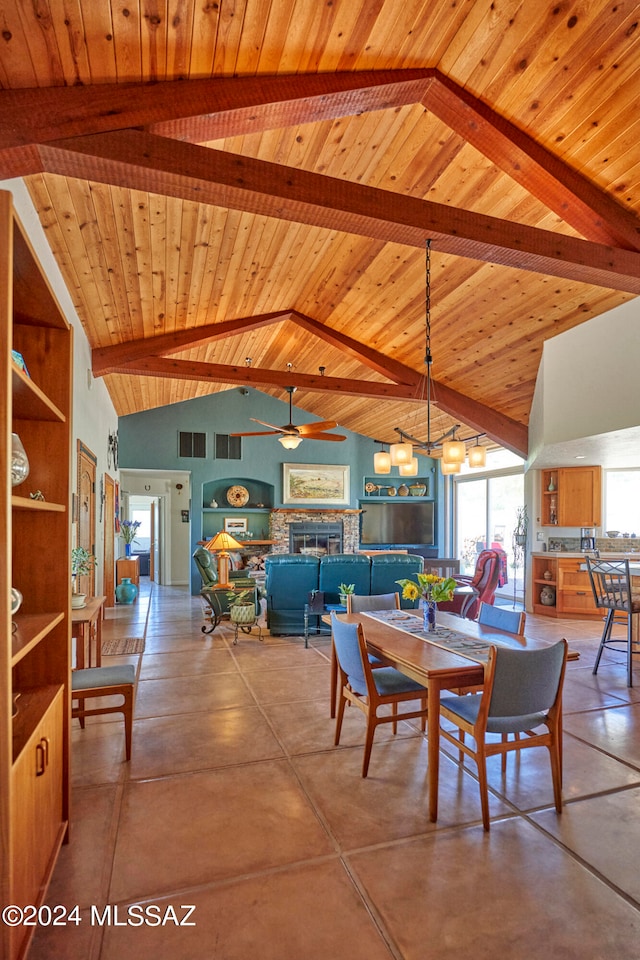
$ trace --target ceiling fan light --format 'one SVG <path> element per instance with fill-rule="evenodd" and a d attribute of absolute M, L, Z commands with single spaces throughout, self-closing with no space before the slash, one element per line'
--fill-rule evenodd
<path fill-rule="evenodd" d="M 299 445 L 302 442 L 303 438 L 298 436 L 292 435 L 284 435 L 278 438 L 279 441 L 286 450 L 295 450 Z"/>
<path fill-rule="evenodd" d="M 478 445 L 469 448 L 468 455 L 468 459 L 469 467 L 476 468 L 486 466 L 486 446 Z"/>
<path fill-rule="evenodd" d="M 446 462 L 442 459 L 440 463 L 441 467 L 441 471 L 443 475 L 458 474 L 461 470 L 461 466 L 460 462 Z"/>
<path fill-rule="evenodd" d="M 417 457 L 412 457 L 409 464 L 404 464 L 399 466 L 399 475 L 403 477 L 413 477 L 418 475 L 418 461 Z"/>
<path fill-rule="evenodd" d="M 460 464 L 464 463 L 466 452 L 466 447 L 463 441 L 452 440 L 442 443 L 442 460 L 448 463 L 456 463 Z"/>
<path fill-rule="evenodd" d="M 390 454 L 386 451 L 379 451 L 374 454 L 374 473 L 379 475 L 390 474 L 391 470 L 391 459 Z"/>
<path fill-rule="evenodd" d="M 413 448 L 411 443 L 402 442 L 401 443 L 391 444 L 390 447 L 391 465 L 396 466 L 407 465 L 411 460 L 413 456 Z"/>

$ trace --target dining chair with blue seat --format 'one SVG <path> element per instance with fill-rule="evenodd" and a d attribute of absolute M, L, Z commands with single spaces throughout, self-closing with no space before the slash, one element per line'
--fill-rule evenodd
<path fill-rule="evenodd" d="M 125 755 L 128 762 L 131 756 L 133 716 L 136 670 L 132 663 L 119 665 L 73 670 L 71 676 L 72 717 L 78 719 L 83 729 L 85 725 L 85 717 L 89 717 L 117 713 L 123 714 L 125 731 Z M 104 705 L 88 706 L 85 701 L 109 698 Z M 122 696 L 122 700 L 114 704 L 111 698 Z"/>
<path fill-rule="evenodd" d="M 562 809 L 561 787 L 562 769 L 562 691 L 567 653 L 567 643 L 564 639 L 552 645 L 535 650 L 521 650 L 504 647 L 491 646 L 485 673 L 484 689 L 481 693 L 444 697 L 440 700 L 440 716 L 454 725 L 460 733 L 457 737 L 440 723 L 440 736 L 475 761 L 477 767 L 484 829 L 490 829 L 486 760 L 488 756 L 501 755 L 504 773 L 507 752 L 542 746 L 549 749 L 555 808 L 559 814 Z M 475 747 L 469 746 L 464 739 L 465 732 L 473 737 Z M 487 734 L 499 734 L 501 740 L 487 740 Z M 547 729 L 543 732 L 535 732 L 541 726 Z M 517 735 L 515 739 L 508 740 L 509 734 Z"/>
<path fill-rule="evenodd" d="M 357 706 L 367 717 L 367 726 L 362 771 L 362 778 L 367 777 L 375 730 L 379 724 L 392 722 L 396 734 L 398 721 L 420 718 L 422 731 L 426 730 L 427 702 L 427 689 L 392 667 L 383 666 L 373 669 L 370 662 L 361 624 L 342 622 L 333 612 L 331 616 L 333 643 L 335 648 L 341 687 L 336 722 L 335 745 L 339 745 L 345 706 L 348 703 Z M 398 713 L 398 703 L 420 700 L 420 708 Z M 379 715 L 378 709 L 391 706 L 392 712 Z"/>

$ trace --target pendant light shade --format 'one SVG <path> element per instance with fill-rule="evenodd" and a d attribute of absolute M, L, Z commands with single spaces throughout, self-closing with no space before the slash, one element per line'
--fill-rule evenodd
<path fill-rule="evenodd" d="M 447 462 L 443 459 L 440 461 L 441 471 L 443 475 L 458 474 L 461 470 L 461 462 Z"/>
<path fill-rule="evenodd" d="M 469 467 L 477 468 L 486 466 L 486 447 L 479 445 L 477 445 L 470 448 L 468 452 L 468 459 Z"/>
<path fill-rule="evenodd" d="M 391 470 L 391 458 L 389 452 L 382 450 L 374 454 L 374 472 L 378 475 L 383 475 L 390 474 Z"/>
<path fill-rule="evenodd" d="M 466 447 L 464 441 L 450 440 L 452 441 L 447 441 L 442 444 L 442 460 L 448 463 L 455 463 L 460 464 L 464 463 L 466 452 Z"/>
<path fill-rule="evenodd" d="M 391 464 L 394 466 L 400 466 L 409 464 L 413 456 L 413 449 L 412 444 L 403 442 L 400 443 L 392 444 L 391 443 L 390 448 Z"/>
<path fill-rule="evenodd" d="M 403 477 L 413 477 L 418 475 L 418 461 L 417 457 L 412 457 L 409 464 L 404 464 L 399 466 L 399 475 Z"/>

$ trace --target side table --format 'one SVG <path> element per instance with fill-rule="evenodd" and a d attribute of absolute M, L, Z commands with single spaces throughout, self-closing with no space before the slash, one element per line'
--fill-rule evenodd
<path fill-rule="evenodd" d="M 129 578 L 139 590 L 140 568 L 138 556 L 132 556 L 117 559 L 116 564 L 116 584 L 121 583 L 123 578 Z"/>

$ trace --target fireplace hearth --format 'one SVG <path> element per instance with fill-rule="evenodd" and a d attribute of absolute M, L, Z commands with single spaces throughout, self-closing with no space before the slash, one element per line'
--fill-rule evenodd
<path fill-rule="evenodd" d="M 320 557 L 326 554 L 357 553 L 359 548 L 359 520 L 361 511 L 357 509 L 306 508 L 275 508 L 270 515 L 270 538 L 273 543 L 271 553 L 293 553 L 298 552 L 317 553 Z"/>
<path fill-rule="evenodd" d="M 342 523 L 331 523 L 306 521 L 289 524 L 289 552 L 321 556 L 329 554 L 337 554 L 342 552 L 343 528 Z"/>

